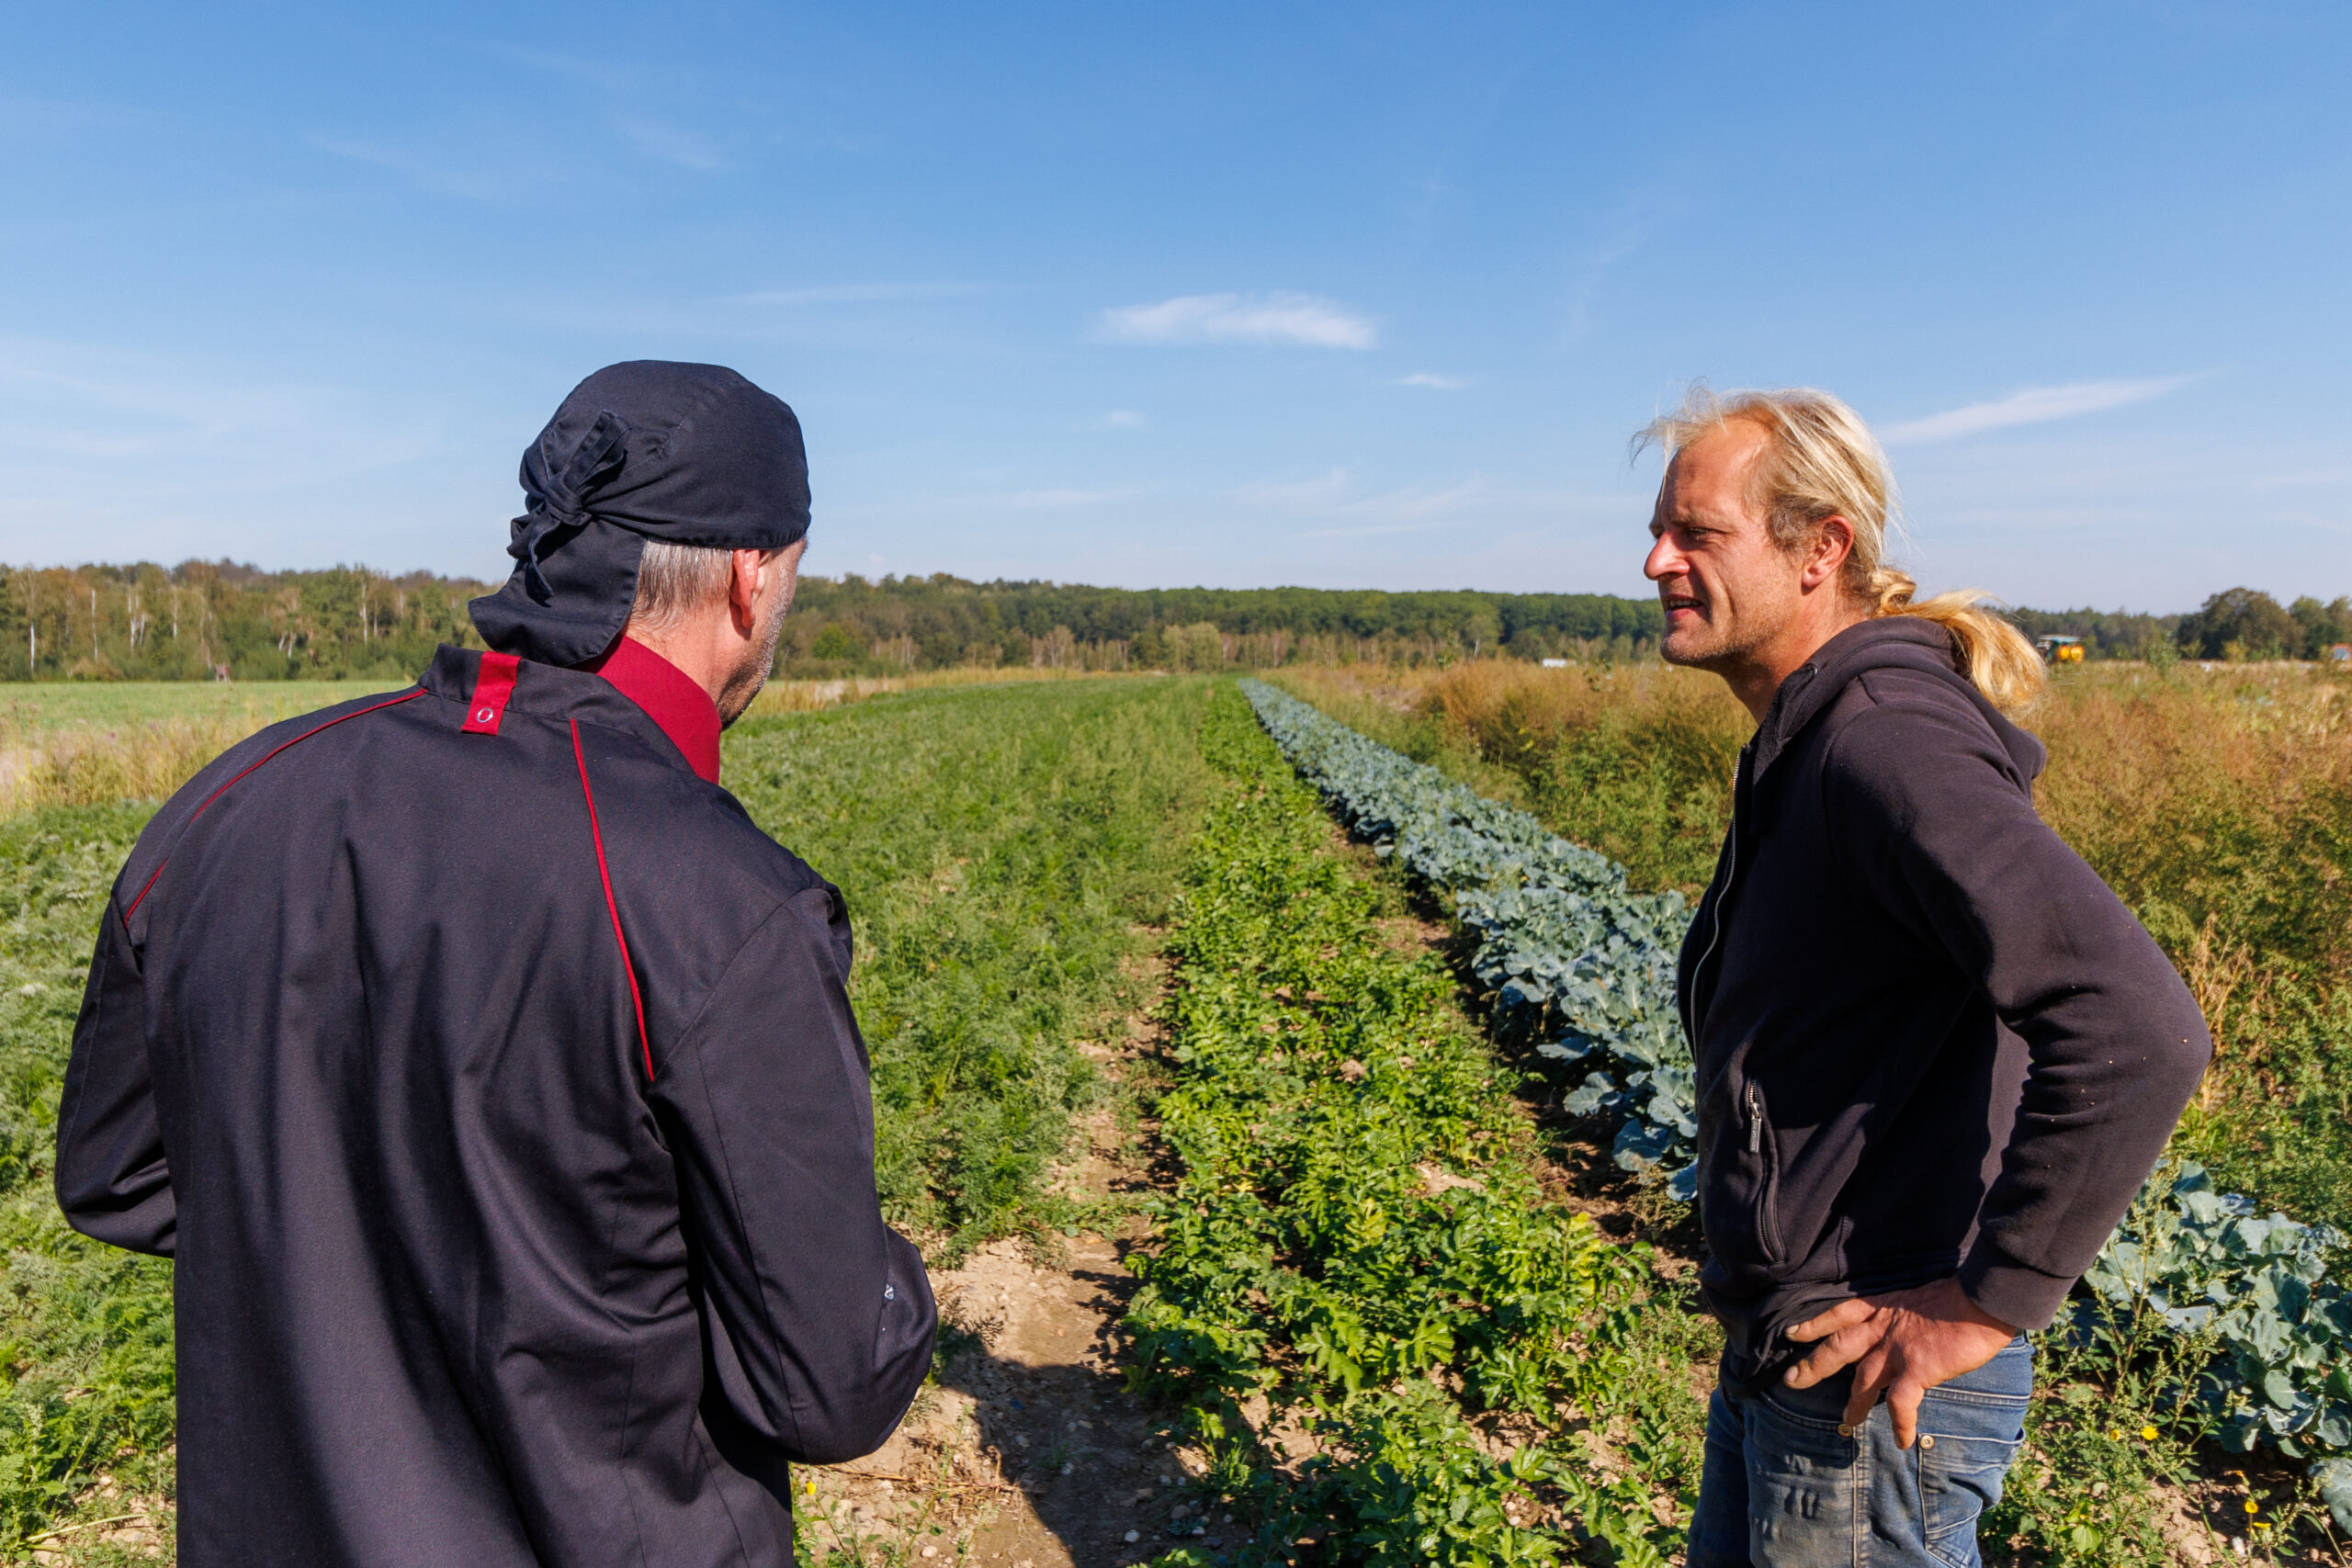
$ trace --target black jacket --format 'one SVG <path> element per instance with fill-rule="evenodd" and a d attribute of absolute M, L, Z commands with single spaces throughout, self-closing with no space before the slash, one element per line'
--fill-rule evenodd
<path fill-rule="evenodd" d="M 887 1437 L 927 1371 L 935 1317 L 921 1258 L 878 1214 L 865 1048 L 844 994 L 851 940 L 839 893 L 754 827 L 729 794 L 698 779 L 653 720 L 598 676 L 489 656 L 444 648 L 417 690 L 349 704 L 267 729 L 209 765 L 148 826 L 107 907 L 60 1112 L 56 1190 L 69 1220 L 93 1237 L 175 1258 L 180 1561 L 194 1567 L 787 1564 L 792 1560 L 786 1461 L 854 1458 Z"/>
<path fill-rule="evenodd" d="M 2046 755 L 2039 742 L 1999 715 L 1958 670 L 1949 633 L 1917 617 L 1887 617 L 1848 628 L 1786 681 L 1738 764 L 1731 832 L 1682 950 L 1678 993 L 1699 1073 L 1699 1210 L 1710 1253 L 1701 1288 L 1727 1329 L 1734 1375 L 1760 1375 L 1790 1357 L 1781 1331 L 1835 1302 L 1954 1276 L 1979 1307 L 2022 1329 L 2047 1325 L 2152 1168 L 2211 1053 L 2200 1012 L 2160 949 L 2098 876 L 2034 813 L 2030 788 Z"/>

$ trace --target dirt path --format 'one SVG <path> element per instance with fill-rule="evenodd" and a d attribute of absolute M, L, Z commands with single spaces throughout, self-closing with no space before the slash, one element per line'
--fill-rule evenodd
<path fill-rule="evenodd" d="M 994 1243 L 932 1279 L 954 1350 L 941 1386 L 928 1388 L 888 1446 L 852 1465 L 801 1470 L 795 1512 L 815 1554 L 865 1563 L 974 1563 L 1015 1568 L 1125 1568 L 1186 1539 L 1216 1544 L 1225 1518 L 1202 1519 L 1197 1456 L 1170 1442 L 1149 1407 L 1125 1391 L 1121 1321 L 1136 1282 L 1124 1260 L 1145 1229 L 1131 1220 L 1107 1233 L 1073 1235 L 1054 1258 L 1016 1240 Z M 1057 1189 L 1075 1198 L 1099 1199 L 1148 1187 L 1148 1131 L 1124 1129 L 1107 1109 L 1088 1120 L 1079 1157 L 1060 1173 Z M 1114 1082 L 1125 1083 L 1137 1055 L 1152 1049 L 1141 1014 L 1116 1044 L 1082 1044 Z"/>

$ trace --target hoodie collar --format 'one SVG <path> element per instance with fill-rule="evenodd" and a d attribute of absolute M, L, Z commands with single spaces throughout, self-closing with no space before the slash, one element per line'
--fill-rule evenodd
<path fill-rule="evenodd" d="M 1942 626 L 1916 615 L 1896 615 L 1867 619 L 1836 635 L 1782 682 L 1752 742 L 1752 777 L 1759 780 L 1782 750 L 1855 680 L 1872 670 L 1896 668 L 1924 672 L 1942 681 L 1981 711 L 2026 779 L 2038 777 L 2047 755 L 2040 741 L 1999 714 L 1968 679 L 1951 633 Z"/>

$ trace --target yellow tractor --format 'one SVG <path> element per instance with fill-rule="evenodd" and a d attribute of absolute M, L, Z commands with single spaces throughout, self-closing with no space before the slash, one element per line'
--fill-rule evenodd
<path fill-rule="evenodd" d="M 2086 657 L 2086 650 L 2081 639 L 2075 637 L 2055 634 L 2041 636 L 2034 640 L 2045 661 L 2052 665 L 2082 663 Z"/>

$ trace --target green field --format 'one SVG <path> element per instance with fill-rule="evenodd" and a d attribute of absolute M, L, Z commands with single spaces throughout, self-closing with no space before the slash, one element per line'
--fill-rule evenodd
<path fill-rule="evenodd" d="M 858 940 L 852 995 L 872 1049 L 883 1200 L 938 1267 L 996 1237 L 1108 1226 L 1051 1180 L 1079 1126 L 1123 1125 L 1158 1164 L 1127 1371 L 1132 1389 L 1202 1453 L 1238 1540 L 1156 1548 L 1166 1568 L 1385 1562 L 1666 1563 L 1679 1546 L 1696 1482 L 1699 1401 L 1715 1337 L 1690 1311 L 1676 1210 L 1655 1193 L 1609 1189 L 1566 1202 L 1573 1133 L 1527 1115 L 1524 1071 L 1483 1032 L 1461 975 L 1409 930 L 1418 907 L 1395 866 L 1351 854 L 1224 681 L 1118 678 L 897 694 L 843 708 L 747 718 L 726 739 L 727 781 L 759 823 L 846 891 Z M 55 734 L 145 725 L 181 738 L 187 756 L 70 776 L 82 799 L 0 820 L 0 1561 L 167 1561 L 172 1425 L 168 1268 L 82 1242 L 57 1217 L 48 1187 L 55 1100 L 99 901 L 152 806 L 104 797 L 164 786 L 232 730 L 373 687 L 274 688 L 266 715 L 223 705 L 251 687 L 47 687 L 13 723 Z M 2056 714 L 2047 811 L 2173 944 L 2223 1034 L 2224 1064 L 2180 1141 L 2238 1185 L 2316 1218 L 2351 1187 L 2344 1090 L 2344 801 L 2335 699 L 2165 689 L 2150 700 L 2092 691 Z M 2258 1500 L 2273 1534 L 2243 1526 L 2254 1559 L 2287 1562 L 2285 1538 L 2317 1539 L 2300 1468 L 2215 1453 L 2165 1382 L 2187 1366 L 2178 1348 L 2069 1348 L 2052 1337 L 2021 1477 L 1987 1536 L 1988 1561 L 2074 1565 L 2179 1562 L 2177 1522 Z M 1637 862 L 1651 883 L 1684 883 L 1720 823 L 1708 771 L 1725 726 L 1702 691 L 1629 684 L 1546 713 L 1513 691 L 1379 692 L 1286 679 L 1331 710 Z M 1133 1082 L 1108 1077 L 1086 1049 L 1152 1020 L 1164 1052 Z M 163 1539 L 107 1543 L 107 1522 L 147 1513 Z"/>
<path fill-rule="evenodd" d="M 727 738 L 727 776 L 757 820 L 847 890 L 859 944 L 853 995 L 873 1049 L 882 1184 L 892 1216 L 922 1236 L 935 1263 L 982 1239 L 1073 1220 L 1039 1180 L 1102 1085 L 1074 1041 L 1115 1024 L 1142 999 L 1132 959 L 1154 947 L 1208 783 L 1193 740 L 1209 682 L 1142 678 L 898 696 L 833 712 L 746 721 Z M 44 1532 L 122 1514 L 124 1497 L 170 1495 L 169 1268 L 86 1242 L 65 1228 L 50 1196 L 49 1164 L 62 1074 L 100 902 L 152 807 L 119 805 L 53 808 L 0 823 L 0 1242 L 8 1261 L 0 1325 L 8 1382 L 0 1396 L 0 1557 L 12 1557 Z M 75 1561 L 111 1562 L 117 1551 L 78 1547 Z"/>

